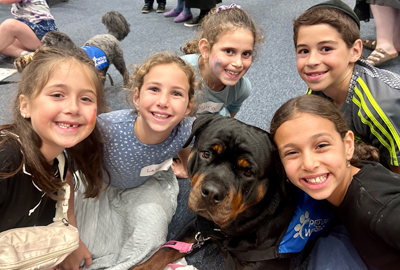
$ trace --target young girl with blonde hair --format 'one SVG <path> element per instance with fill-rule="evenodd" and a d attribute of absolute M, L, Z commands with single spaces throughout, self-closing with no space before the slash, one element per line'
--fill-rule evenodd
<path fill-rule="evenodd" d="M 111 185 L 100 197 L 98 201 L 82 198 L 82 189 L 77 192 L 75 209 L 78 227 L 81 231 L 82 239 L 92 254 L 93 264 L 90 269 L 127 269 L 144 261 L 166 241 L 168 227 L 177 206 L 178 182 L 171 167 L 172 159 L 176 154 L 186 163 L 190 149 L 182 147 L 189 136 L 194 118 L 190 117 L 194 112 L 195 75 L 192 67 L 180 58 L 165 51 L 151 57 L 134 72 L 129 98 L 134 104 L 134 109 L 121 110 L 99 115 L 98 120 L 105 145 L 105 164 L 111 175 Z M 110 179 L 104 178 L 106 185 Z"/>

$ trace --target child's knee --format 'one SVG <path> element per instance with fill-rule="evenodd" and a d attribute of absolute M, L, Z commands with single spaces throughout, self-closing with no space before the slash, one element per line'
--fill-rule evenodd
<path fill-rule="evenodd" d="M 3 31 L 11 32 L 16 30 L 19 23 L 23 23 L 15 19 L 10 19 L 12 18 L 8 19 L 7 19 L 0 24 L 0 28 L 2 32 Z"/>

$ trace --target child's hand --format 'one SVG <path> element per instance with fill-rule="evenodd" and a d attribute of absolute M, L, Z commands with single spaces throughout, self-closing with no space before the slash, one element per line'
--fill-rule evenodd
<path fill-rule="evenodd" d="M 85 267 L 89 267 L 92 263 L 92 261 L 91 254 L 84 243 L 80 240 L 79 247 L 79 248 L 74 251 L 60 264 L 56 268 L 56 269 L 67 270 L 76 270 L 83 269 Z M 85 261 L 84 267 L 82 265 L 80 268 L 80 264 L 84 259 Z"/>
<path fill-rule="evenodd" d="M 11 5 L 14 3 L 18 3 L 23 1 L 20 0 L 0 0 L 0 3 Z"/>
<path fill-rule="evenodd" d="M 174 172 L 176 177 L 179 178 L 188 178 L 189 176 L 187 170 L 187 168 L 184 168 L 184 166 L 180 159 L 176 158 L 176 159 L 174 158 L 171 166 Z"/>

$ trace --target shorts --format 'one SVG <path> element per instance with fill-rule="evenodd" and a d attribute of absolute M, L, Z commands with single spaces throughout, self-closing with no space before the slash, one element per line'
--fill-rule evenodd
<path fill-rule="evenodd" d="M 58 31 L 57 26 L 56 28 L 55 21 L 53 20 L 44 20 L 39 22 L 35 24 L 30 22 L 27 20 L 20 18 L 18 18 L 16 19 L 24 23 L 29 26 L 36 35 L 40 41 L 46 33 L 52 31 Z"/>

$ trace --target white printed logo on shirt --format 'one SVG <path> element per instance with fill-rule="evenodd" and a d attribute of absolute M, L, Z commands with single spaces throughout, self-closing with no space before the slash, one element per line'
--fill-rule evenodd
<path fill-rule="evenodd" d="M 173 158 L 169 159 L 160 164 L 150 165 L 143 168 L 142 169 L 140 173 L 140 176 L 148 176 L 152 175 L 161 170 L 167 171 L 166 170 L 172 165 L 173 159 L 171 159 Z"/>
<path fill-rule="evenodd" d="M 197 113 L 201 113 L 206 111 L 209 112 L 214 113 L 219 112 L 224 104 L 225 103 L 217 103 L 209 101 L 209 102 L 204 103 L 200 104 L 198 108 Z"/>

